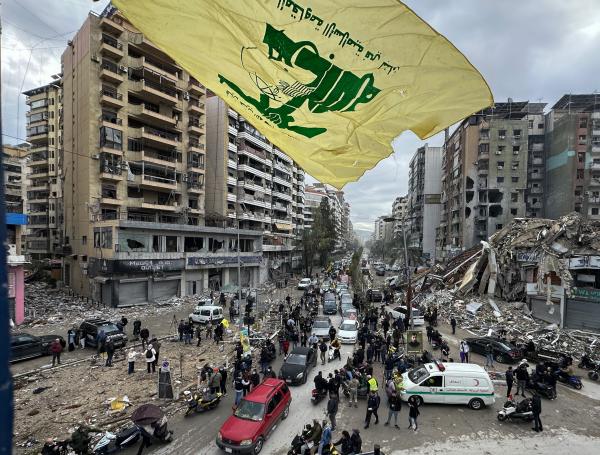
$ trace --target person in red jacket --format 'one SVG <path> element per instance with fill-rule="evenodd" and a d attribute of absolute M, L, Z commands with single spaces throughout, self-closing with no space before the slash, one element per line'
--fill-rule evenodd
<path fill-rule="evenodd" d="M 63 348 L 60 342 L 60 339 L 56 338 L 51 344 L 50 350 L 51 350 L 53 356 L 52 361 L 52 366 L 54 367 L 57 361 L 59 365 L 61 364 L 60 360 L 60 356 L 63 349 Z"/>
<path fill-rule="evenodd" d="M 283 342 L 282 344 L 284 356 L 287 356 L 289 348 L 290 343 L 288 339 L 286 338 Z"/>

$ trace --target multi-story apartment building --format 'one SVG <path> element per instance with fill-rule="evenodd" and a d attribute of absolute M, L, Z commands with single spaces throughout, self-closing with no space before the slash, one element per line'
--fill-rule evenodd
<path fill-rule="evenodd" d="M 112 9 L 101 16 L 90 14 L 63 54 L 63 109 L 62 174 L 64 178 L 64 283 L 79 293 L 114 306 L 141 304 L 177 295 L 193 294 L 207 288 L 218 289 L 224 285 L 238 283 L 237 268 L 241 262 L 243 285 L 257 285 L 259 280 L 259 267 L 262 261 L 262 231 L 226 229 L 223 223 L 205 223 L 206 162 L 205 147 L 205 88 Z M 31 93 L 32 112 L 36 97 Z"/>
<path fill-rule="evenodd" d="M 15 146 L 5 145 L 3 149 L 3 162 L 5 197 L 6 213 L 26 213 L 26 177 L 27 161 L 26 156 L 28 152 L 28 148 Z"/>
<path fill-rule="evenodd" d="M 439 225 L 441 208 L 441 177 L 442 147 L 431 147 L 426 144 L 417 150 L 409 164 L 408 213 L 408 222 L 409 230 L 407 242 L 415 259 L 419 257 L 426 260 L 435 260 L 436 254 L 436 229 Z"/>
<path fill-rule="evenodd" d="M 557 218 L 574 210 L 594 219 L 600 219 L 600 96 L 593 94 L 587 95 L 564 95 L 552 108 L 546 116 L 546 154 L 547 158 L 546 175 L 546 217 Z"/>
<path fill-rule="evenodd" d="M 529 150 L 539 139 L 540 130 L 539 119 L 544 105 L 525 102 L 513 102 L 510 98 L 508 103 L 499 103 L 464 120 L 445 142 L 442 163 L 442 208 L 440 224 L 437 234 L 438 258 L 446 257 L 486 239 L 514 218 L 526 216 L 526 196 L 531 202 L 531 210 L 540 210 L 535 204 L 540 201 L 535 195 L 542 195 L 541 185 L 534 181 L 528 186 L 528 175 L 539 171 L 538 162 L 531 161 L 530 169 Z M 530 131 L 538 138 L 529 140 L 530 125 L 535 126 Z M 539 156 L 539 145 L 534 156 Z"/>
<path fill-rule="evenodd" d="M 384 221 L 385 219 L 390 218 L 390 215 L 385 215 L 377 218 L 374 223 L 374 228 L 373 239 L 376 241 L 389 241 L 393 232 L 393 223 L 391 222 Z M 390 238 L 387 238 L 385 234 L 389 233 Z"/>
<path fill-rule="evenodd" d="M 395 199 L 392 206 L 392 217 L 396 220 L 403 220 L 408 221 L 408 195 L 406 196 L 400 196 Z M 402 231 L 403 225 L 402 221 L 394 221 L 393 233 L 394 237 L 399 237 L 402 235 Z"/>
<path fill-rule="evenodd" d="M 263 280 L 280 272 L 288 273 L 300 264 L 301 256 L 298 244 L 304 225 L 304 172 L 294 161 L 268 140 L 239 114 L 227 106 L 223 100 L 215 96 L 210 96 L 207 101 L 207 117 L 208 131 L 207 148 L 208 158 L 214 168 L 208 172 L 206 181 L 208 189 L 206 204 L 207 213 L 230 221 L 230 225 L 238 225 L 243 229 L 260 233 L 263 237 Z"/>
<path fill-rule="evenodd" d="M 315 183 L 307 188 L 307 201 L 308 211 L 314 212 L 321 202 L 322 198 L 327 197 L 335 225 L 335 232 L 336 238 L 335 251 L 340 251 L 345 249 L 353 237 L 350 226 L 350 204 L 345 201 L 344 195 L 344 191 L 339 191 L 330 185 L 319 183 Z M 313 213 L 308 214 L 309 225 L 312 225 Z"/>
<path fill-rule="evenodd" d="M 29 110 L 27 114 L 27 140 L 30 144 L 29 151 L 28 170 L 26 178 L 27 196 L 26 211 L 29 217 L 26 239 L 27 253 L 34 259 L 38 259 L 54 257 L 60 253 L 63 244 L 62 219 L 62 184 L 60 171 L 61 165 L 62 132 L 61 128 L 62 106 L 61 108 L 62 92 L 61 82 L 57 78 L 55 82 L 24 92 Z"/>
<path fill-rule="evenodd" d="M 321 203 L 322 199 L 327 197 L 327 193 L 324 187 L 319 187 L 308 185 L 305 189 L 304 221 L 304 228 L 309 230 L 312 229 L 314 220 L 315 213 L 318 209 Z"/>

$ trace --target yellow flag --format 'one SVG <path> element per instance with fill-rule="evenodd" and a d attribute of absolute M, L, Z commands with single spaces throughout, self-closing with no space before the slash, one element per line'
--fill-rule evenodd
<path fill-rule="evenodd" d="M 364 172 L 392 153 L 391 141 L 403 131 L 411 130 L 423 139 L 493 103 L 492 95 L 483 77 L 455 47 L 399 0 L 113 0 L 114 4 L 135 27 L 208 88 L 222 98 L 275 145 L 295 160 L 313 177 L 339 188 L 348 182 L 357 180 Z"/>

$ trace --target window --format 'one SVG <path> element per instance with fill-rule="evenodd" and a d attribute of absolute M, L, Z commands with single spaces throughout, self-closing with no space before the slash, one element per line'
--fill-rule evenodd
<path fill-rule="evenodd" d="M 544 124 L 543 123 L 539 123 L 538 125 L 538 129 L 542 129 L 544 128 Z"/>
<path fill-rule="evenodd" d="M 512 176 L 511 179 L 513 183 L 517 183 L 519 181 L 519 177 L 515 176 Z"/>
<path fill-rule="evenodd" d="M 112 248 L 112 227 L 106 227 L 104 228 L 94 228 L 94 248 L 103 248 L 105 249 Z"/>
<path fill-rule="evenodd" d="M 496 230 L 501 230 L 503 228 L 503 224 L 496 224 Z"/>
<path fill-rule="evenodd" d="M 443 377 L 441 376 L 431 376 L 419 385 L 422 387 L 442 387 L 443 385 Z"/>
<path fill-rule="evenodd" d="M 498 152 L 503 152 L 505 150 L 505 146 L 498 146 Z"/>
<path fill-rule="evenodd" d="M 516 216 L 517 214 L 517 208 L 512 208 L 510 209 L 511 215 Z"/>
<path fill-rule="evenodd" d="M 518 202 L 518 193 L 514 192 L 512 193 L 511 194 L 511 202 Z"/>
<path fill-rule="evenodd" d="M 202 250 L 204 247 L 204 239 L 201 237 L 185 237 L 184 240 L 184 251 L 187 252 L 196 252 Z"/>
<path fill-rule="evenodd" d="M 178 251 L 177 244 L 177 236 L 166 236 L 165 239 L 166 248 L 166 252 L 176 252 Z"/>
<path fill-rule="evenodd" d="M 122 131 L 107 127 L 100 127 L 100 147 L 107 147 L 118 150 L 122 150 Z"/>
<path fill-rule="evenodd" d="M 578 154 L 578 162 L 580 163 L 584 163 L 585 159 L 585 152 L 581 152 L 579 153 Z"/>
<path fill-rule="evenodd" d="M 528 129 L 533 129 L 533 125 L 534 121 L 532 120 L 528 120 Z"/>
<path fill-rule="evenodd" d="M 498 165 L 498 169 L 503 169 L 504 165 L 504 161 L 498 161 L 497 164 Z"/>
<path fill-rule="evenodd" d="M 514 139 L 520 139 L 521 135 L 521 131 L 520 129 L 517 129 L 513 130 L 513 135 Z"/>
<path fill-rule="evenodd" d="M 599 215 L 599 208 L 597 207 L 593 207 L 595 208 L 591 208 L 591 215 Z"/>
<path fill-rule="evenodd" d="M 479 153 L 488 153 L 489 151 L 489 143 L 481 143 L 483 144 L 479 144 Z"/>
<path fill-rule="evenodd" d="M 498 138 L 501 139 L 505 139 L 506 135 L 506 130 L 498 130 Z"/>
<path fill-rule="evenodd" d="M 87 236 L 82 236 L 82 245 L 86 245 L 87 243 Z"/>
<path fill-rule="evenodd" d="M 579 128 L 587 128 L 587 118 L 581 118 L 579 122 Z"/>
<path fill-rule="evenodd" d="M 518 154 L 520 151 L 520 146 L 513 146 L 513 152 L 514 154 Z"/>
<path fill-rule="evenodd" d="M 497 177 L 497 183 L 503 183 L 504 181 L 504 177 Z"/>
<path fill-rule="evenodd" d="M 485 140 L 489 139 L 489 129 L 483 129 L 481 130 L 480 131 L 480 139 L 484 139 Z"/>
<path fill-rule="evenodd" d="M 587 136 L 585 135 L 579 135 L 578 138 L 580 144 L 582 144 L 586 143 L 587 139 Z"/>
<path fill-rule="evenodd" d="M 160 237 L 162 236 L 156 235 L 153 236 L 152 251 L 155 252 L 161 252 L 161 244 Z"/>
<path fill-rule="evenodd" d="M 579 179 L 583 179 L 584 177 L 584 170 L 582 169 L 577 169 L 577 171 L 576 178 Z"/>

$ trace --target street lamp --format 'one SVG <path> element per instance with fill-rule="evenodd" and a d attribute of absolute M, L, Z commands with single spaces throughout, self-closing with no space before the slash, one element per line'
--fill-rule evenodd
<path fill-rule="evenodd" d="M 398 222 L 402 223 L 402 228 L 404 248 L 405 264 L 407 276 L 407 285 L 406 298 L 407 310 L 409 313 L 409 319 L 410 329 L 413 330 L 413 324 L 412 301 L 411 303 L 412 297 L 411 270 L 410 269 L 408 259 L 408 255 L 406 239 L 406 228 L 404 222 L 405 222 L 404 218 L 387 217 L 382 220 L 385 222 Z"/>

